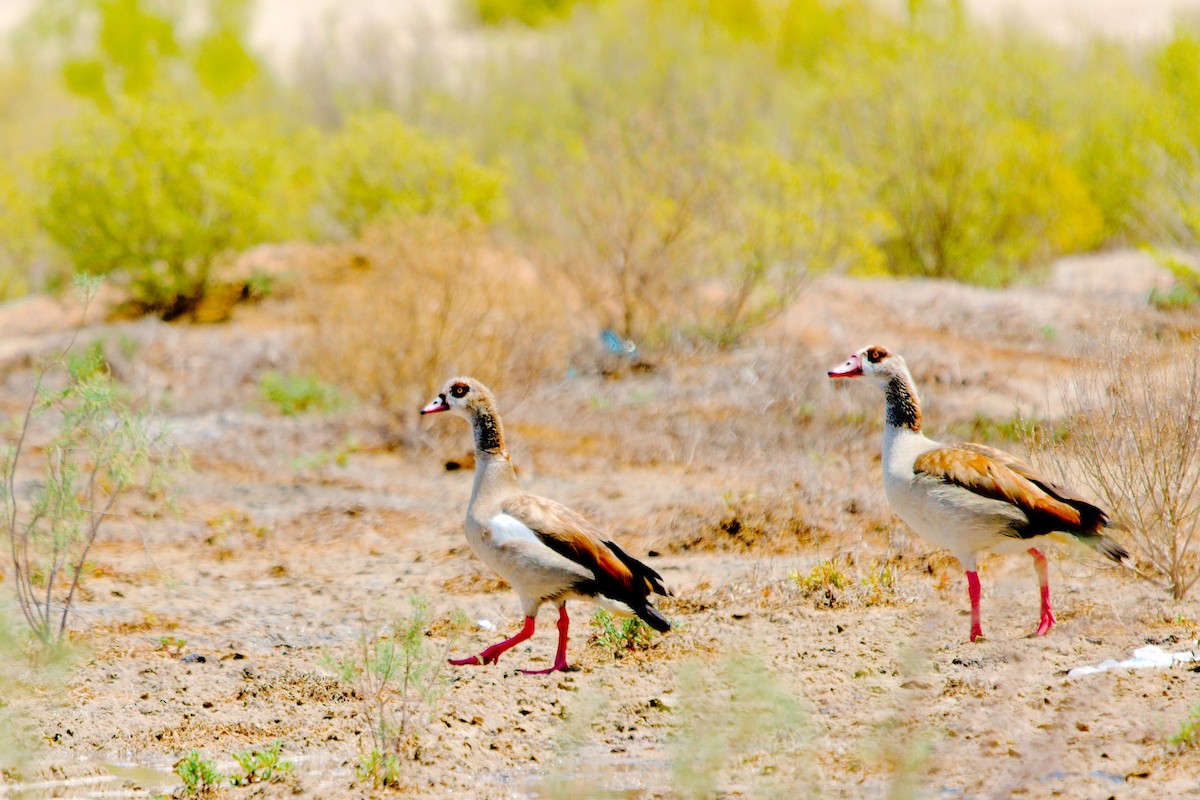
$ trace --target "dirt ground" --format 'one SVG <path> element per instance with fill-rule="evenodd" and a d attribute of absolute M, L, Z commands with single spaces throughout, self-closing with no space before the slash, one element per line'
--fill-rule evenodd
<path fill-rule="evenodd" d="M 907 355 L 922 391 L 930 434 L 949 440 L 972 435 L 979 419 L 1054 414 L 1057 383 L 1073 369 L 1096 369 L 1097 343 L 1114 326 L 1135 332 L 1152 358 L 1157 335 L 1196 321 L 1147 309 L 1144 294 L 1162 275 L 1131 254 L 1062 263 L 1044 286 L 992 291 L 946 283 L 823 278 L 773 327 L 741 350 L 688 355 L 613 378 L 582 370 L 535 387 L 494 386 L 525 487 L 580 509 L 661 572 L 676 595 L 659 604 L 679 626 L 646 649 L 615 654 L 595 640 L 591 606 L 572 604 L 571 673 L 530 677 L 515 670 L 549 666 L 555 642 L 552 611 L 544 608 L 537 636 L 486 668 L 452 668 L 419 741 L 398 796 L 497 798 L 815 797 L 1094 798 L 1200 797 L 1200 750 L 1180 751 L 1168 743 L 1200 696 L 1200 674 L 1187 666 L 1067 677 L 1069 668 L 1123 658 L 1147 643 L 1178 651 L 1197 648 L 1200 604 L 1180 602 L 1077 549 L 1060 548 L 1050 557 L 1058 624 L 1046 638 L 1029 638 L 1038 621 L 1036 579 L 1028 559 L 990 557 L 982 563 L 984 641 L 969 644 L 965 583 L 954 561 L 917 539 L 887 510 L 877 469 L 882 400 L 871 385 L 832 386 L 823 372 L 863 344 L 883 343 Z M 257 379 L 265 370 L 294 368 L 288 299 L 240 308 L 229 324 L 192 326 L 143 321 L 95 324 L 117 376 L 160 400 L 177 440 L 192 453 L 192 471 L 177 484 L 178 515 L 163 515 L 146 499 L 135 500 L 94 552 L 75 624 L 80 653 L 60 687 L 10 704 L 40 726 L 43 745 L 31 755 L 25 784 L 0 783 L 0 797 L 143 797 L 178 788 L 171 766 L 193 748 L 232 772 L 232 754 L 278 741 L 295 770 L 283 783 L 224 790 L 229 796 L 361 797 L 388 794 L 355 779 L 355 766 L 370 744 L 364 701 L 332 668 L 424 596 L 437 620 L 425 640 L 438 653 L 467 654 L 516 631 L 521 616 L 517 598 L 472 556 L 461 533 L 471 471 L 444 468 L 469 448 L 469 430 L 456 418 L 387 425 L 360 409 L 285 418 L 258 397 Z M 31 355 L 60 345 L 73 314 L 40 299 L 3 309 L 0 402 L 12 411 L 29 388 Z M 841 589 L 809 590 L 794 579 L 834 557 L 851 581 Z M 887 568 L 895 586 L 876 594 L 863 581 Z M 455 639 L 444 619 L 465 611 L 470 629 Z"/>

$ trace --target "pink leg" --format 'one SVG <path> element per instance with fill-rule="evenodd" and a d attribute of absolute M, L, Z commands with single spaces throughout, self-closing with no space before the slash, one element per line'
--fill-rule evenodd
<path fill-rule="evenodd" d="M 568 637 L 569 617 L 564 603 L 560 608 L 560 613 L 557 625 L 559 634 L 555 660 L 552 667 L 541 670 L 519 670 L 526 674 L 546 674 L 557 671 L 566 671 L 570 669 L 566 661 L 566 653 Z"/>
<path fill-rule="evenodd" d="M 462 659 L 449 659 L 449 663 L 456 666 L 467 665 L 485 665 L 494 663 L 498 660 L 499 656 L 516 645 L 532 636 L 535 629 L 535 617 L 526 616 L 523 629 L 512 637 L 487 648 L 478 655 Z"/>
<path fill-rule="evenodd" d="M 982 636 L 980 607 L 981 589 L 977 572 L 972 570 L 966 572 L 969 594 L 971 605 L 971 622 L 970 641 L 975 642 L 977 638 Z"/>
<path fill-rule="evenodd" d="M 1035 636 L 1044 636 L 1056 622 L 1053 614 L 1050 602 L 1050 594 L 1048 572 L 1048 562 L 1045 556 L 1035 548 L 1031 548 L 1027 551 L 1033 558 L 1038 577 L 1041 596 L 1041 614 L 1039 626 L 1035 632 Z"/>

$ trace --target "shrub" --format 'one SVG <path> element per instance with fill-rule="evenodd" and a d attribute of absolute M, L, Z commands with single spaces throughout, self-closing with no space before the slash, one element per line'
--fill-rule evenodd
<path fill-rule="evenodd" d="M 260 74 L 261 66 L 247 47 L 250 0 L 44 0 L 33 16 L 34 43 L 47 46 L 48 55 L 59 61 L 63 81 L 68 91 L 95 102 L 100 108 L 108 108 L 126 98 L 148 96 L 168 86 L 205 90 L 214 96 L 226 95 L 250 85 Z"/>
<path fill-rule="evenodd" d="M 719 145 L 712 157 L 723 189 L 714 199 L 712 232 L 706 255 L 709 266 L 701 274 L 711 282 L 711 291 L 701 292 L 694 317 L 709 338 L 721 345 L 735 344 L 750 330 L 773 320 L 796 301 L 811 277 L 824 271 L 854 267 L 861 271 L 876 271 L 883 257 L 872 240 L 880 217 L 867 211 L 870 202 L 864 195 L 865 187 L 851 169 L 826 156 L 792 156 L 757 144 L 739 145 Z"/>
<path fill-rule="evenodd" d="M 163 434 L 148 415 L 135 411 L 100 360 L 98 349 L 88 349 L 82 358 L 70 358 L 73 342 L 37 372 L 34 389 L 23 414 L 15 421 L 13 441 L 0 458 L 0 494 L 5 518 L 4 533 L 9 542 L 18 604 L 33 632 L 46 645 L 62 641 L 90 550 L 123 496 L 141 487 L 156 491 L 171 455 L 164 451 Z M 40 480 L 30 494 L 18 493 L 18 474 L 25 474 L 36 453 L 44 457 Z M 32 439 L 36 428 L 49 425 L 49 440 L 36 449 Z M 85 308 L 97 284 L 85 281 Z"/>
<path fill-rule="evenodd" d="M 848 605 L 846 590 L 852 582 L 836 559 L 819 561 L 807 575 L 795 571 L 788 576 L 802 591 L 808 597 L 819 607 L 835 608 Z"/>
<path fill-rule="evenodd" d="M 174 772 L 179 776 L 183 783 L 181 790 L 184 797 L 192 797 L 205 796 L 216 792 L 224 778 L 212 761 L 205 760 L 199 751 L 193 750 L 174 764 Z"/>
<path fill-rule="evenodd" d="M 509 21 L 516 21 L 527 25 L 534 26 L 565 16 L 576 4 L 587 0 L 473 0 L 470 4 L 479 20 L 487 25 L 495 25 Z"/>
<path fill-rule="evenodd" d="M 807 751 L 806 719 L 798 699 L 762 663 L 752 658 L 730 659 L 717 670 L 690 665 L 679 676 L 679 720 L 670 740 L 672 788 L 682 798 L 705 798 L 726 796 L 720 783 L 737 764 L 755 763 L 754 796 L 789 796 L 797 786 L 816 786 L 816 759 Z M 784 771 L 773 781 L 767 776 Z"/>
<path fill-rule="evenodd" d="M 335 388 L 310 376 L 299 376 L 270 370 L 259 378 L 259 389 L 263 398 L 277 408 L 280 413 L 288 416 L 312 411 L 329 411 L 339 407 L 340 399 Z"/>
<path fill-rule="evenodd" d="M 234 753 L 233 758 L 240 768 L 242 773 L 230 777 L 231 785 L 242 786 L 258 783 L 281 781 L 294 766 L 289 762 L 280 760 L 282 743 L 276 740 L 273 744 L 262 750 L 250 750 L 240 753 Z"/>
<path fill-rule="evenodd" d="M 28 188 L 22 185 L 22 176 L 9 161 L 0 162 L 0 301 L 23 295 L 29 290 L 37 247 L 38 233 L 34 201 Z"/>
<path fill-rule="evenodd" d="M 262 120 L 225 121 L 211 111 L 179 101 L 123 102 L 114 114 L 86 113 L 46 155 L 43 162 L 44 199 L 38 217 L 49 236 L 65 249 L 79 272 L 122 275 L 135 305 L 170 319 L 192 311 L 208 290 L 213 267 L 221 258 L 252 244 L 272 239 L 282 231 L 279 198 L 271 196 L 281 177 L 277 158 L 280 142 Z"/>
<path fill-rule="evenodd" d="M 375 637 L 361 636 L 357 653 L 335 664 L 339 679 L 353 687 L 360 700 L 372 745 L 360 760 L 357 779 L 379 786 L 398 786 L 402 779 L 401 762 L 409 760 L 419 745 L 420 735 L 434 719 L 438 701 L 447 682 L 444 670 L 446 655 L 455 637 L 451 636 L 443 648 L 435 648 L 426 642 L 426 631 L 435 620 L 423 598 L 411 598 L 409 614 L 394 621 L 384 636 Z M 465 618 L 457 614 L 450 622 L 449 631 L 455 635 L 465 629 Z"/>
<path fill-rule="evenodd" d="M 482 231 L 428 219 L 369 230 L 362 241 L 346 251 L 347 260 L 332 272 L 303 281 L 299 287 L 299 306 L 312 331 L 300 345 L 301 362 L 312 373 L 368 402 L 415 420 L 415 411 L 449 375 L 468 373 L 491 385 L 522 385 L 565 363 L 569 311 L 561 297 L 552 294 L 534 269 L 497 248 Z"/>
<path fill-rule="evenodd" d="M 1010 281 L 1024 266 L 1042 264 L 1058 254 L 1092 247 L 1100 241 L 1104 220 L 1068 161 L 1063 140 L 1035 115 L 1023 114 L 1017 109 L 1028 102 L 1024 96 L 980 95 L 978 85 L 993 70 L 1021 71 L 1020 55 L 964 26 L 952 24 L 949 33 L 917 31 L 899 35 L 891 47 L 870 40 L 859 42 L 831 70 L 831 89 L 825 110 L 831 147 L 862 155 L 859 160 L 874 179 L 878 201 L 889 217 L 890 229 L 880 242 L 893 272 L 990 283 Z M 1020 83 L 1027 93 L 1034 88 L 1032 79 Z"/>
<path fill-rule="evenodd" d="M 321 209 L 346 233 L 357 237 L 368 225 L 434 214 L 452 219 L 467 217 L 489 222 L 500 211 L 502 199 L 500 174 L 477 163 L 464 151 L 421 134 L 392 112 L 379 110 L 355 114 L 325 143 L 316 169 Z"/>
<path fill-rule="evenodd" d="M 1167 349 L 1159 342 L 1154 360 L 1135 350 L 1129 341 L 1114 337 L 1108 340 L 1101 352 L 1107 372 L 1085 364 L 1061 389 L 1070 434 L 1058 440 L 1033 439 L 1032 445 L 1053 460 L 1061 473 L 1080 476 L 1128 529 L 1142 556 L 1168 580 L 1173 598 L 1182 599 L 1200 577 L 1200 348 L 1194 338 L 1183 338 Z M 1175 355 L 1162 359 L 1164 351 Z"/>
<path fill-rule="evenodd" d="M 1200 704 L 1192 708 L 1187 718 L 1181 723 L 1178 731 L 1169 738 L 1169 742 L 1180 750 L 1195 748 L 1200 744 Z"/>
<path fill-rule="evenodd" d="M 631 651 L 648 649 L 654 641 L 651 629 L 637 617 L 619 619 L 602 609 L 597 611 L 592 620 L 593 633 L 589 641 L 619 659 Z"/>

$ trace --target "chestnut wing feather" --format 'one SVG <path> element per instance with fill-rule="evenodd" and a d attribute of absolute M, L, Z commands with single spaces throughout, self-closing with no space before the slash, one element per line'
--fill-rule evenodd
<path fill-rule="evenodd" d="M 960 487 L 981 496 L 1009 503 L 1023 511 L 1029 519 L 1029 525 L 1014 532 L 1022 538 L 1039 535 L 1055 530 L 1067 532 L 1090 532 L 1106 518 L 1100 509 L 1068 495 L 1064 489 L 1042 478 L 1028 465 L 1003 452 L 979 445 L 962 445 L 938 448 L 927 452 L 916 459 L 913 469 L 915 473 L 929 476 Z"/>
<path fill-rule="evenodd" d="M 639 594 L 644 597 L 646 592 L 636 592 L 634 575 L 629 568 L 605 543 L 589 522 L 579 514 L 554 501 L 530 495 L 521 495 L 510 499 L 503 504 L 502 511 L 518 520 L 532 530 L 545 545 L 561 555 L 591 570 L 604 594 L 619 597 Z"/>

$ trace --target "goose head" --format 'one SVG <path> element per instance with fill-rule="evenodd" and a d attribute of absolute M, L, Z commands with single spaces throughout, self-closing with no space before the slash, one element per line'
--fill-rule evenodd
<path fill-rule="evenodd" d="M 494 404 L 493 396 L 486 386 L 471 377 L 462 376 L 448 380 L 439 394 L 420 411 L 421 415 L 445 412 L 473 421 L 480 411 L 492 411 Z"/>
<path fill-rule="evenodd" d="M 906 363 L 900 355 L 880 346 L 868 346 L 854 353 L 841 365 L 828 371 L 829 378 L 845 378 L 866 377 L 882 387 L 887 387 L 894 379 L 906 377 L 908 373 Z"/>

